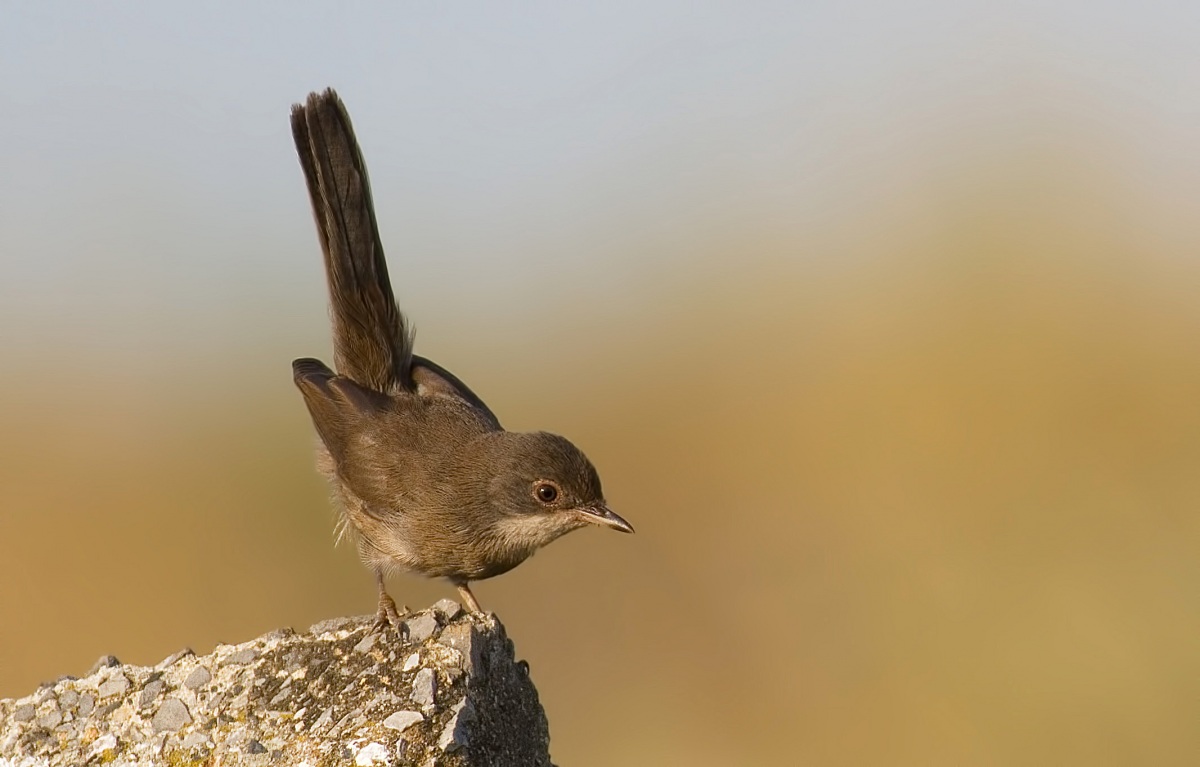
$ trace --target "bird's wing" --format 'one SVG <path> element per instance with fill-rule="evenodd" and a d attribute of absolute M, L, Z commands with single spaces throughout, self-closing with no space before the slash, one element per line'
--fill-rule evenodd
<path fill-rule="evenodd" d="M 387 396 L 365 388 L 344 376 L 337 375 L 318 359 L 304 358 L 293 361 L 293 373 L 294 381 L 301 393 L 319 436 L 336 461 L 340 461 L 356 425 L 365 417 L 370 417 L 386 407 L 390 401 Z"/>
<path fill-rule="evenodd" d="M 450 397 L 462 401 L 478 412 L 482 419 L 495 430 L 502 429 L 497 417 L 483 401 L 462 381 L 443 367 L 426 358 L 415 355 L 413 357 L 412 377 L 417 386 L 419 395 Z"/>

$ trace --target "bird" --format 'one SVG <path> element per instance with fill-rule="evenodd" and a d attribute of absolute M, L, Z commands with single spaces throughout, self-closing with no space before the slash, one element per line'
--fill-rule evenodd
<path fill-rule="evenodd" d="M 414 329 L 396 303 L 379 233 L 365 162 L 344 104 L 333 88 L 309 94 L 305 102 L 291 107 L 291 128 L 315 218 L 329 292 L 334 369 L 314 357 L 294 360 L 293 375 L 318 437 L 317 467 L 330 483 L 339 515 L 338 538 L 351 537 L 365 566 L 373 572 L 379 596 L 375 628 L 401 627 L 401 616 L 385 585 L 385 576 L 397 570 L 450 581 L 470 612 L 483 613 L 469 584 L 505 573 L 560 536 L 590 525 L 632 534 L 633 527 L 608 507 L 597 469 L 579 448 L 562 436 L 545 432 L 511 432 L 504 429 L 491 409 L 465 383 L 440 365 L 414 353 Z"/>

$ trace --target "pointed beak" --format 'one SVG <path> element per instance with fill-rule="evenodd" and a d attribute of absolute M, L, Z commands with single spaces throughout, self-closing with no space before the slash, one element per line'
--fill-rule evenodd
<path fill-rule="evenodd" d="M 610 528 L 625 533 L 633 533 L 634 529 L 631 525 L 605 505 L 601 504 L 597 506 L 586 507 L 579 509 L 582 518 L 589 523 Z"/>

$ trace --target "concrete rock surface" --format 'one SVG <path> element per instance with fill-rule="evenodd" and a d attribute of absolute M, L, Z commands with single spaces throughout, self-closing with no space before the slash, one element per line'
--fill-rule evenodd
<path fill-rule="evenodd" d="M 515 660 L 513 646 L 496 617 L 468 615 L 447 599 L 430 609 L 406 617 L 402 628 L 372 632 L 373 616 L 323 621 L 304 633 L 281 629 L 240 645 L 220 645 L 209 655 L 177 652 L 153 667 L 129 666 L 105 655 L 83 678 L 64 677 L 23 698 L 0 700 L 0 767 L 107 765 L 256 765 L 333 765 L 506 766 L 550 766 L 548 724 L 526 665 Z"/>

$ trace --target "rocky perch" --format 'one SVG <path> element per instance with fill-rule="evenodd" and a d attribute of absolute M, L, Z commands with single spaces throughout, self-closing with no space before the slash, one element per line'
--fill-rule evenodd
<path fill-rule="evenodd" d="M 313 767 L 332 765 L 550 765 L 548 724 L 524 662 L 515 661 L 512 643 L 495 617 L 469 615 L 450 599 L 405 617 L 402 631 L 371 632 L 372 617 L 337 619 L 318 623 L 302 634 L 284 628 L 239 645 L 219 645 L 210 655 L 198 656 L 185 649 L 153 667 L 126 666 L 110 656 L 101 659 L 84 678 L 64 677 L 24 698 L 0 700 L 0 767 L 43 765 L 305 765 Z"/>

